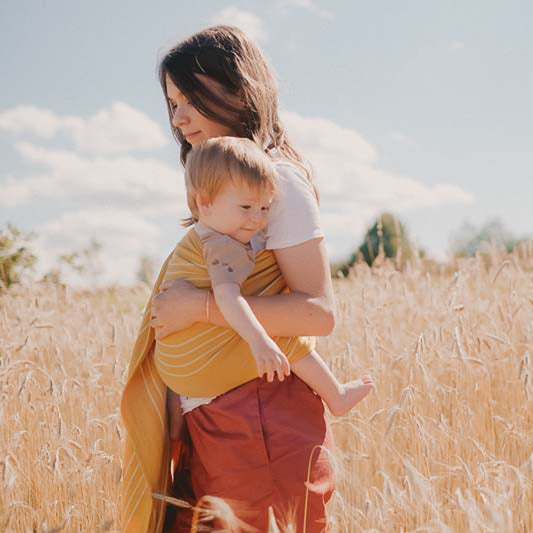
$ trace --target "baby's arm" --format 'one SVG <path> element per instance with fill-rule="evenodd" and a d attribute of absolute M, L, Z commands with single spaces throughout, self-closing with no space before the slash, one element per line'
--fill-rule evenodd
<path fill-rule="evenodd" d="M 216 285 L 213 289 L 215 300 L 226 321 L 249 345 L 257 364 L 259 376 L 266 374 L 269 382 L 273 381 L 275 372 L 281 382 L 290 373 L 290 366 L 286 357 L 277 345 L 268 335 L 256 317 L 240 291 L 240 286 L 236 283 L 223 283 Z"/>

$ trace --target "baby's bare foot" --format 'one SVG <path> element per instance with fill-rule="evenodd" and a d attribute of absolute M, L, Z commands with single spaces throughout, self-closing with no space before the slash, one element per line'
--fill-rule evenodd
<path fill-rule="evenodd" d="M 338 395 L 334 400 L 327 404 L 332 415 L 337 416 L 343 416 L 368 395 L 374 386 L 374 383 L 372 377 L 368 375 L 364 375 L 360 378 L 342 385 Z"/>

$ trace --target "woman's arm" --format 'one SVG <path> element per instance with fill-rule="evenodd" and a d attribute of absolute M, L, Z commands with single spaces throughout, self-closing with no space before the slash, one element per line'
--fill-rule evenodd
<path fill-rule="evenodd" d="M 333 329 L 335 322 L 335 306 L 330 272 L 324 238 L 316 238 L 295 246 L 274 250 L 277 262 L 289 288 L 293 292 L 267 297 L 251 296 L 245 298 L 253 312 L 270 336 L 328 335 Z M 221 326 L 228 326 L 217 306 L 213 305 L 209 319 L 211 323 Z M 210 304 L 215 304 L 212 299 Z"/>
<path fill-rule="evenodd" d="M 255 315 L 270 336 L 328 335 L 333 329 L 335 322 L 335 305 L 329 265 L 324 238 L 318 237 L 297 245 L 285 248 L 274 250 L 277 261 L 291 293 L 264 297 L 251 296 L 245 298 Z M 189 326 L 195 321 L 206 322 L 206 303 L 207 291 L 196 288 L 182 280 L 162 284 L 162 293 L 154 297 L 152 310 L 152 314 L 157 317 L 156 338 L 162 338 L 173 332 Z M 209 322 L 224 327 L 229 327 L 212 296 L 209 303 Z"/>

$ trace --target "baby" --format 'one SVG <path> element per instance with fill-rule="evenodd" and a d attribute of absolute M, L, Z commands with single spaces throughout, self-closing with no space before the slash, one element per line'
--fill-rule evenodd
<path fill-rule="evenodd" d="M 255 254 L 264 247 L 264 237 L 262 231 L 268 223 L 268 212 L 276 191 L 276 175 L 274 165 L 268 156 L 251 140 L 232 137 L 218 137 L 207 141 L 188 154 L 185 175 L 188 203 L 192 216 L 185 225 L 195 223 L 194 229 L 202 240 L 204 256 L 215 300 L 226 321 L 249 345 L 256 362 L 259 376 L 267 376 L 268 381 L 273 381 L 275 373 L 281 381 L 292 371 L 318 394 L 323 399 L 334 416 L 343 416 L 366 396 L 373 387 L 373 379 L 366 374 L 357 380 L 341 384 L 315 350 L 290 365 L 286 356 L 266 332 L 241 293 L 241 285 L 254 269 Z"/>

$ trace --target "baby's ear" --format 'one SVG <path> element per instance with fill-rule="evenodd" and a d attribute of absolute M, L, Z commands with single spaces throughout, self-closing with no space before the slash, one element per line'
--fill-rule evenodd
<path fill-rule="evenodd" d="M 198 193 L 196 195 L 196 202 L 198 210 L 200 216 L 205 216 L 209 215 L 211 206 L 211 202 L 209 198 L 205 195 Z"/>

